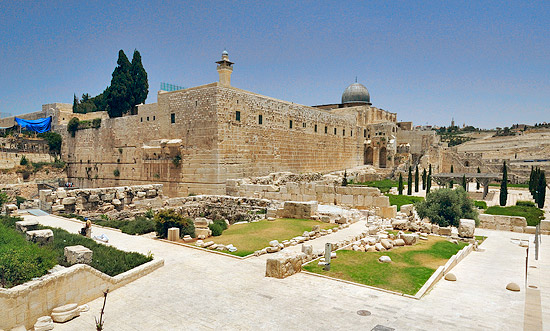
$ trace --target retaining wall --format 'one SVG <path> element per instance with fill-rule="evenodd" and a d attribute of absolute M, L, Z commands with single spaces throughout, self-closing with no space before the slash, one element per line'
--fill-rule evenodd
<path fill-rule="evenodd" d="M 112 291 L 149 273 L 164 265 L 164 259 L 151 261 L 114 277 L 109 276 L 85 264 L 78 264 L 46 276 L 39 280 L 33 281 L 7 289 L 0 288 L 0 329 L 8 330 L 23 323 L 28 330 L 32 328 L 38 317 L 50 315 L 53 308 L 70 303 L 84 304 L 102 296 L 106 289 Z"/>

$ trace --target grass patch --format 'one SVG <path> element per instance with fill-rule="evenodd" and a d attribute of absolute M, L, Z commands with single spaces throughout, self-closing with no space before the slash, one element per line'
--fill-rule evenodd
<path fill-rule="evenodd" d="M 422 197 L 411 196 L 405 195 L 401 195 L 385 194 L 389 197 L 390 205 L 397 205 L 397 211 L 400 211 L 401 206 L 404 205 L 408 204 L 412 204 L 419 201 L 423 201 L 425 199 Z"/>
<path fill-rule="evenodd" d="M 294 237 L 302 235 L 304 231 L 311 231 L 314 225 L 320 225 L 321 229 L 328 229 L 336 227 L 337 225 L 313 220 L 297 219 L 277 219 L 273 221 L 262 220 L 255 222 L 236 224 L 231 225 L 221 236 L 214 238 L 208 238 L 218 244 L 225 244 L 223 245 L 233 244 L 238 250 L 230 254 L 236 255 L 241 257 L 249 255 L 256 251 L 268 246 L 271 240 L 277 240 L 280 242 L 284 240 L 288 240 Z"/>
<path fill-rule="evenodd" d="M 394 181 L 389 179 L 386 179 L 377 181 L 357 182 L 353 182 L 348 185 L 354 185 L 365 186 L 374 187 L 378 188 L 381 192 L 382 193 L 388 193 L 391 188 L 394 187 L 398 187 L 398 181 Z"/>
<path fill-rule="evenodd" d="M 531 206 L 519 205 L 514 206 L 505 207 L 497 206 L 491 206 L 485 210 L 485 214 L 497 215 L 514 216 L 520 216 L 525 217 L 529 226 L 536 226 L 544 217 L 544 212 L 540 209 L 536 207 Z"/>
<path fill-rule="evenodd" d="M 390 251 L 380 252 L 359 252 L 348 250 L 338 250 L 338 258 L 331 260 L 331 271 L 324 271 L 323 267 L 314 262 L 304 266 L 304 270 L 329 276 L 411 295 L 415 295 L 433 273 L 440 265 L 444 265 L 450 257 L 466 246 L 466 243 L 453 244 L 441 238 L 430 236 L 428 241 L 422 241 L 413 246 L 399 247 Z M 386 255 L 392 259 L 392 263 L 378 263 L 378 257 Z"/>
<path fill-rule="evenodd" d="M 54 252 L 50 249 L 41 247 L 36 244 L 26 241 L 23 235 L 0 221 L 0 285 L 5 288 L 9 288 L 29 281 L 33 278 L 43 276 L 55 265 L 57 260 Z M 10 219 L 7 223 L 12 223 Z M 9 217 L 1 217 L 3 219 Z M 20 219 L 16 219 L 14 222 Z"/>
<path fill-rule="evenodd" d="M 509 188 L 529 188 L 529 184 L 518 184 L 508 183 L 507 186 Z M 498 187 L 500 187 L 501 184 L 499 183 L 490 183 L 489 186 Z"/>

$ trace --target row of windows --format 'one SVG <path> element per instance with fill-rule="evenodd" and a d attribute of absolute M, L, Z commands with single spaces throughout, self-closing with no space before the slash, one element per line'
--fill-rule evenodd
<path fill-rule="evenodd" d="M 146 118 L 146 121 L 150 121 L 150 117 L 148 115 Z M 156 116 L 152 116 L 152 120 L 154 121 L 156 120 Z M 141 116 L 141 122 L 145 121 L 144 120 L 143 116 L 142 118 Z"/>
<path fill-rule="evenodd" d="M 235 116 L 235 120 L 240 122 L 241 118 L 241 113 L 240 111 L 236 111 Z M 261 115 L 258 115 L 258 124 L 262 125 L 263 123 L 263 115 L 259 114 Z M 293 120 L 289 120 L 289 128 L 292 129 L 293 127 Z M 314 132 L 318 132 L 318 126 L 316 123 L 314 126 Z M 301 127 L 305 128 L 307 127 L 307 123 L 303 122 Z M 325 134 L 328 134 L 328 126 L 325 126 Z M 344 128 L 342 131 L 342 135 L 345 136 L 345 134 L 346 130 Z M 337 128 L 334 128 L 334 135 L 338 134 L 337 133 Z M 172 114 L 172 123 L 174 123 L 174 114 Z M 353 136 L 353 130 L 350 130 L 350 136 Z M 366 128 L 365 130 L 365 137 L 366 135 Z"/>

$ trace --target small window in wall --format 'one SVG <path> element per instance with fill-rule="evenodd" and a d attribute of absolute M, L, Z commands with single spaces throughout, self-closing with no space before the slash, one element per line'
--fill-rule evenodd
<path fill-rule="evenodd" d="M 260 115 L 258 117 L 258 122 L 260 125 L 263 124 L 263 117 L 264 116 Z"/>
<path fill-rule="evenodd" d="M 343 136 L 345 136 L 345 129 L 343 129 L 343 130 L 342 133 L 343 131 Z"/>
<path fill-rule="evenodd" d="M 241 117 L 241 113 L 240 111 L 236 111 L 236 121 L 240 121 Z"/>
<path fill-rule="evenodd" d="M 314 132 L 317 132 L 318 131 L 318 127 L 316 123 L 314 127 Z"/>
<path fill-rule="evenodd" d="M 334 128 L 334 135 L 338 134 L 337 133 L 337 128 Z"/>
<path fill-rule="evenodd" d="M 147 119 L 147 121 L 151 120 L 148 118 L 150 117 L 145 118 Z"/>
<path fill-rule="evenodd" d="M 368 138 L 370 138 L 371 137 L 369 133 Z"/>
<path fill-rule="evenodd" d="M 293 126 L 293 122 L 291 119 L 289 122 L 289 128 L 291 128 L 292 130 Z"/>
<path fill-rule="evenodd" d="M 307 123 L 303 122 L 303 128 L 306 128 L 306 124 Z"/>
<path fill-rule="evenodd" d="M 353 134 L 353 130 L 350 130 L 350 135 L 352 138 Z"/>
<path fill-rule="evenodd" d="M 367 131 L 368 130 L 364 129 L 364 137 L 367 137 Z"/>
<path fill-rule="evenodd" d="M 198 104 L 198 101 L 195 101 L 195 105 L 197 108 Z"/>
<path fill-rule="evenodd" d="M 174 124 L 175 122 L 175 113 L 172 113 L 171 116 L 171 123 Z"/>
<path fill-rule="evenodd" d="M 143 117 L 141 117 L 141 122 L 143 122 Z"/>
<path fill-rule="evenodd" d="M 328 128 L 329 127 L 325 126 L 325 134 L 329 133 L 328 132 Z"/>
<path fill-rule="evenodd" d="M 156 118 L 157 117 L 153 116 L 153 120 L 154 122 Z"/>

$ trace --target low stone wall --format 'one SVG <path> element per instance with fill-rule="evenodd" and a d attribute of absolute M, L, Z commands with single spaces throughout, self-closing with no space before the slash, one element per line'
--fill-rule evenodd
<path fill-rule="evenodd" d="M 528 233 L 533 229 L 534 234 L 534 227 L 528 227 L 525 217 L 515 216 L 496 215 L 484 214 L 480 214 L 479 217 L 480 222 L 479 227 L 482 228 L 516 232 L 523 233 L 525 232 Z"/>
<path fill-rule="evenodd" d="M 102 296 L 106 289 L 112 291 L 133 281 L 151 272 L 164 265 L 164 259 L 151 261 L 114 277 L 109 276 L 85 264 L 78 264 L 46 276 L 41 279 L 33 281 L 8 289 L 0 288 L 0 310 L 2 317 L 0 321 L 0 329 L 9 329 L 22 324 L 28 329 L 32 328 L 38 317 L 49 315 L 54 308 L 70 303 L 84 304 Z"/>
<path fill-rule="evenodd" d="M 148 206 L 161 205 L 162 191 L 163 184 L 154 184 L 150 185 L 143 185 L 116 187 L 89 189 L 73 189 L 73 190 L 61 188 L 55 191 L 49 190 L 40 190 L 39 194 L 40 202 L 40 208 L 53 213 L 72 213 L 93 212 L 106 213 L 113 210 L 123 210 L 127 208 L 131 209 L 141 206 Z"/>
<path fill-rule="evenodd" d="M 331 204 L 359 209 L 369 209 L 375 207 L 379 208 L 378 214 L 386 218 L 395 217 L 394 206 L 390 206 L 389 198 L 381 194 L 379 189 L 371 187 L 347 186 L 339 186 L 314 183 L 304 183 L 288 182 L 279 186 L 273 185 L 251 184 L 245 184 L 238 180 L 228 180 L 226 183 L 226 194 L 233 196 L 238 196 L 277 200 L 284 201 L 316 201 L 321 204 Z"/>

